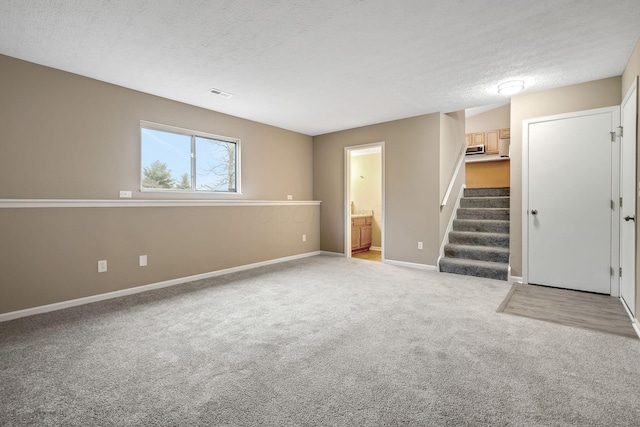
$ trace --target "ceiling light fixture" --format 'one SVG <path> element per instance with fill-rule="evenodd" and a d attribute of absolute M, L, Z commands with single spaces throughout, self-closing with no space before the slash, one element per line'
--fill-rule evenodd
<path fill-rule="evenodd" d="M 213 88 L 208 91 L 211 93 L 225 98 L 229 98 L 233 97 L 233 94 L 226 92 Z"/>
<path fill-rule="evenodd" d="M 524 81 L 520 80 L 512 80 L 514 81 L 509 81 L 499 84 L 498 89 L 498 93 L 502 95 L 512 95 L 521 91 L 524 89 Z"/>

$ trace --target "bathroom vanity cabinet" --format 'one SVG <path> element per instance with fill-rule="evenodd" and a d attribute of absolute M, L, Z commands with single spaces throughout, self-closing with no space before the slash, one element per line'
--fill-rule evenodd
<path fill-rule="evenodd" d="M 351 221 L 351 249 L 352 253 L 362 252 L 369 250 L 372 242 L 372 230 L 373 216 L 352 216 Z"/>

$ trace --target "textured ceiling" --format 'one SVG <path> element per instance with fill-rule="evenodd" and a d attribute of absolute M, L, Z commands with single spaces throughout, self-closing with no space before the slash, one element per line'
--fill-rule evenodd
<path fill-rule="evenodd" d="M 454 0 L 440 1 L 418 0 L 182 0 L 0 0 L 0 53 L 175 100 L 312 135 L 439 111 L 445 112 L 507 102 L 497 92 L 497 85 L 504 80 L 524 79 L 527 90 L 533 91 L 620 75 L 640 34 L 640 3 L 636 0 Z M 228 100 L 207 93 L 213 87 L 236 95 Z"/>

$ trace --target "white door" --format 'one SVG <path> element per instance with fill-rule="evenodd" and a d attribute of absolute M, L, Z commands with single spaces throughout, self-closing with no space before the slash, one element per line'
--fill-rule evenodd
<path fill-rule="evenodd" d="M 611 133 L 619 124 L 619 108 L 613 107 L 538 119 L 526 120 L 524 124 L 524 145 L 527 167 L 522 169 L 529 175 L 523 177 L 523 184 L 527 186 L 527 199 L 523 201 L 525 212 L 523 235 L 525 260 L 524 279 L 529 283 L 607 294 L 611 294 L 612 220 L 613 181 L 612 176 L 613 147 Z"/>
<path fill-rule="evenodd" d="M 636 123 L 637 101 L 637 84 L 633 84 L 622 104 L 622 113 L 621 117 L 623 130 L 621 141 L 621 175 L 620 192 L 622 200 L 620 228 L 620 265 L 622 270 L 620 280 L 620 295 L 631 312 L 635 317 L 635 250 L 636 204 L 635 185 L 636 179 Z"/>

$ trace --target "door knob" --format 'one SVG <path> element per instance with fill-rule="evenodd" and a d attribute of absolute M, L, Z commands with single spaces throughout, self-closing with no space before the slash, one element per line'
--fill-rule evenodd
<path fill-rule="evenodd" d="M 624 220 L 627 221 L 634 221 L 635 223 L 635 216 L 630 216 L 628 215 L 624 217 Z"/>
<path fill-rule="evenodd" d="M 531 212 L 532 215 L 537 215 L 538 213 L 539 212 L 535 209 L 532 209 Z"/>

